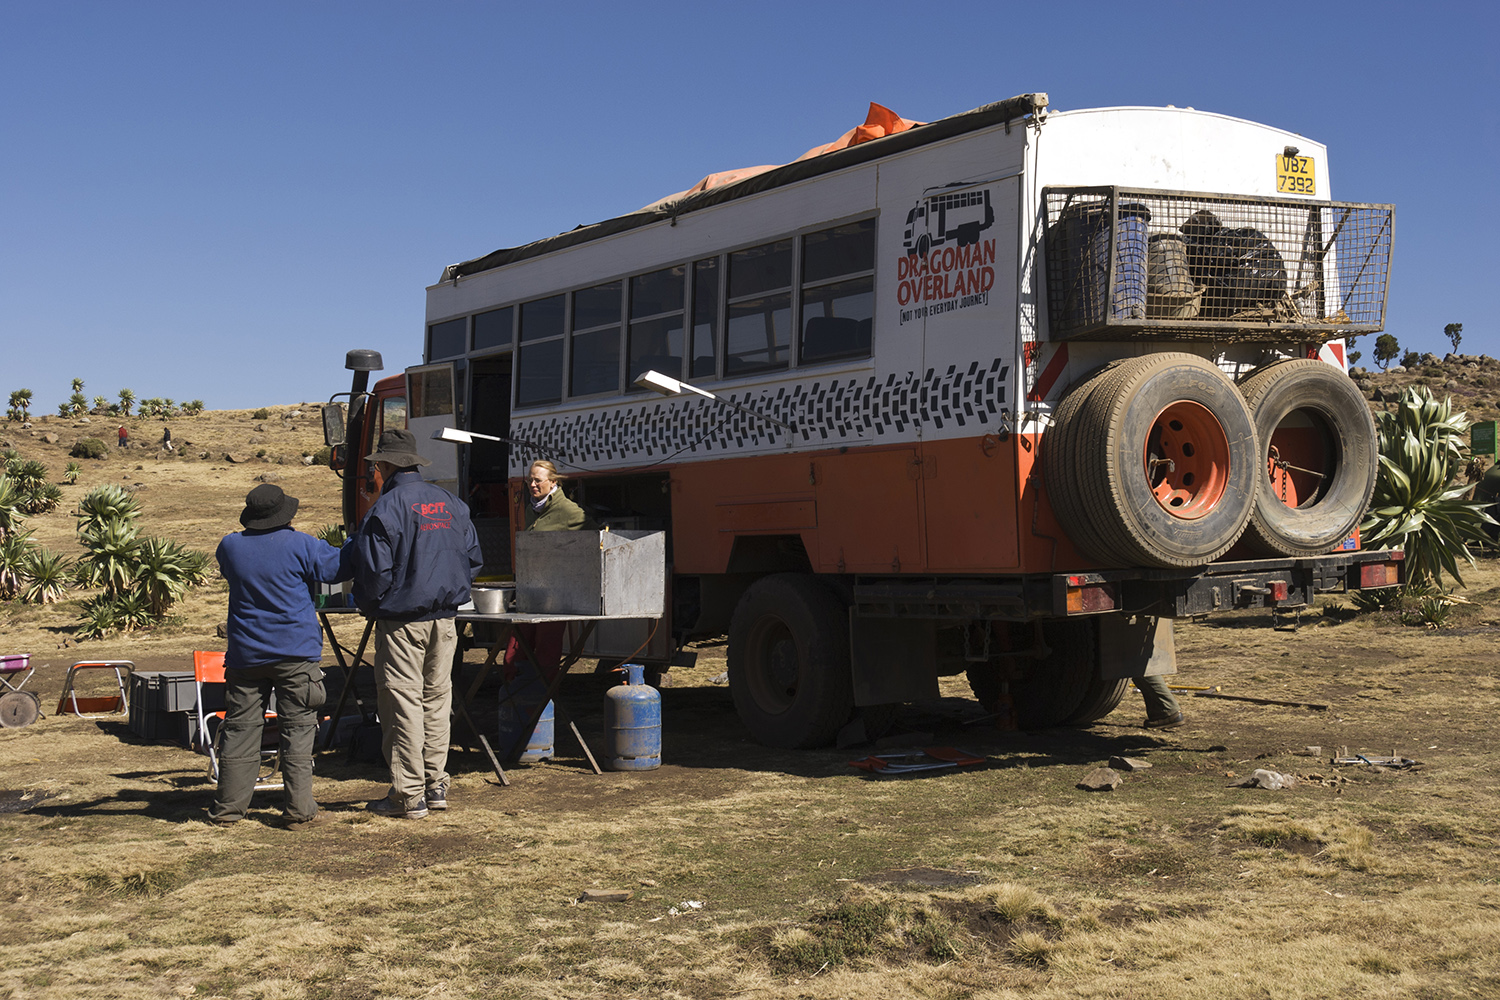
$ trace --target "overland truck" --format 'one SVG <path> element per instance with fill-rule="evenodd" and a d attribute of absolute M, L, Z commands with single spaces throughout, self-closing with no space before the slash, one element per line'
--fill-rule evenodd
<path fill-rule="evenodd" d="M 1361 550 L 1358 531 L 1378 470 L 1371 414 L 1346 374 L 1343 337 L 1382 330 L 1392 241 L 1392 206 L 1331 201 L 1332 167 L 1324 145 L 1281 129 L 1187 108 L 1127 107 L 1049 112 L 1046 94 L 1026 94 L 926 124 L 877 115 L 835 147 L 779 167 L 737 172 L 632 213 L 450 266 L 427 291 L 424 363 L 366 389 L 378 360 L 356 350 L 344 473 L 347 521 L 355 522 L 379 487 L 360 459 L 383 427 L 405 423 L 431 453 L 427 474 L 470 503 L 492 577 L 508 575 L 530 461 L 549 458 L 569 477 L 568 490 L 605 525 L 667 533 L 667 616 L 657 629 L 601 631 L 594 654 L 625 657 L 650 637 L 642 657 L 661 670 L 692 640 L 727 634 L 729 687 L 753 738 L 779 748 L 823 745 L 854 723 L 877 735 L 901 702 L 937 696 L 939 677 L 965 673 L 982 704 L 1020 728 L 1092 723 L 1116 707 L 1131 676 L 1174 671 L 1173 621 L 1236 608 L 1305 608 L 1318 594 L 1400 584 L 1402 552 Z M 459 446 L 432 439 L 445 426 L 479 435 Z M 330 436 L 346 434 L 335 411 Z"/>

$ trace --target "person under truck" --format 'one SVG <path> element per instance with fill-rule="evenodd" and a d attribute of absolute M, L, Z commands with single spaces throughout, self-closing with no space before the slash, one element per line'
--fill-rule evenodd
<path fill-rule="evenodd" d="M 382 432 L 377 450 L 366 457 L 378 469 L 384 487 L 355 534 L 353 599 L 362 613 L 374 620 L 377 709 L 382 727 L 383 752 L 390 766 L 391 786 L 386 797 L 369 803 L 367 808 L 379 816 L 421 820 L 432 809 L 447 809 L 452 674 L 457 645 L 456 612 L 469 599 L 472 582 L 483 564 L 481 548 L 467 506 L 450 492 L 424 481 L 416 469 L 431 463 L 417 452 L 415 438 L 407 429 L 393 429 Z"/>

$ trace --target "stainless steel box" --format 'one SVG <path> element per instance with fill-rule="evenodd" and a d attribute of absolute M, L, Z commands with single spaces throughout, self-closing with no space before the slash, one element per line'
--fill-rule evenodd
<path fill-rule="evenodd" d="M 583 531 L 523 532 L 516 536 L 515 566 L 516 584 L 516 611 L 521 613 L 660 618 L 664 610 L 665 576 L 665 532 L 625 531 Z"/>

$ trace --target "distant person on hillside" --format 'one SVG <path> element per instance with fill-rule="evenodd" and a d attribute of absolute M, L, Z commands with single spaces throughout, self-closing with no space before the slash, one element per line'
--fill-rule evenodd
<path fill-rule="evenodd" d="M 312 598 L 313 585 L 350 579 L 352 548 L 337 549 L 318 539 L 290 528 L 299 501 L 272 484 L 262 484 L 248 493 L 240 521 L 246 530 L 223 537 L 215 556 L 229 586 L 228 641 L 225 657 L 226 690 L 218 791 L 208 817 L 215 826 L 231 826 L 247 814 L 259 770 L 265 712 L 274 689 L 285 791 L 282 818 L 293 826 L 313 821 L 319 812 L 312 790 L 313 756 L 318 710 L 325 698 L 321 666 L 323 639 Z"/>
<path fill-rule="evenodd" d="M 174 452 L 174 446 L 170 429 L 165 427 L 161 443 L 161 448 L 167 452 Z"/>
<path fill-rule="evenodd" d="M 122 424 L 118 429 L 118 440 L 117 447 L 124 448 L 128 446 L 128 441 L 129 435 L 126 426 Z"/>

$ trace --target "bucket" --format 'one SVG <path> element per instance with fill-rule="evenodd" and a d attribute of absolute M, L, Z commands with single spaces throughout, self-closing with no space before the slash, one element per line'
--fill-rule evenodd
<path fill-rule="evenodd" d="M 488 615 L 505 613 L 511 609 L 515 592 L 514 587 L 474 587 L 471 592 L 475 613 Z"/>
<path fill-rule="evenodd" d="M 661 715 L 660 692 L 644 682 L 644 666 L 637 664 L 625 664 L 620 668 L 625 674 L 624 682 L 608 690 L 605 695 L 604 710 L 605 738 L 605 766 L 615 771 L 633 771 L 655 769 L 661 764 Z"/>

